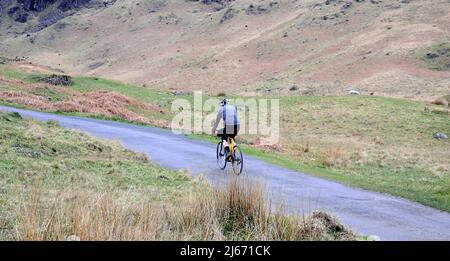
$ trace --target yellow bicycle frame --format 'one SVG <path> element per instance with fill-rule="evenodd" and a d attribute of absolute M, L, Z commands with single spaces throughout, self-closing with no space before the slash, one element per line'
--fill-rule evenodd
<path fill-rule="evenodd" d="M 234 139 L 230 137 L 229 136 L 227 142 L 228 142 L 230 147 L 230 151 L 231 155 L 234 155 L 234 149 L 236 144 L 235 143 Z"/>

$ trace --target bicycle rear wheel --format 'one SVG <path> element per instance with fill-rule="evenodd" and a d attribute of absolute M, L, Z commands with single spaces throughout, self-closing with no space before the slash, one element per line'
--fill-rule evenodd
<path fill-rule="evenodd" d="M 221 170 L 225 169 L 227 163 L 225 150 L 224 150 L 222 142 L 220 141 L 217 146 L 216 154 L 217 162 L 218 165 Z"/>
<path fill-rule="evenodd" d="M 240 175 L 242 173 L 244 161 L 243 154 L 239 147 L 236 145 L 234 148 L 234 152 L 232 165 L 233 167 L 233 171 L 236 175 Z"/>

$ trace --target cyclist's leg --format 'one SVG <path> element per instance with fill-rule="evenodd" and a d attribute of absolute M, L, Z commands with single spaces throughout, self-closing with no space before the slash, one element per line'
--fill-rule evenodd
<path fill-rule="evenodd" d="M 217 130 L 217 136 L 221 138 L 222 143 L 224 152 L 227 152 L 227 148 L 229 151 L 228 143 L 226 142 L 227 136 L 226 137 L 226 132 L 225 128 L 224 128 Z M 223 156 L 222 154 L 221 156 Z"/>
<path fill-rule="evenodd" d="M 239 131 L 240 127 L 239 123 L 238 125 L 234 125 L 232 129 L 233 129 L 233 133 L 229 136 L 234 139 L 235 139 Z M 240 160 L 239 158 L 235 158 L 235 160 L 239 161 Z"/>
<path fill-rule="evenodd" d="M 230 130 L 229 126 L 226 126 L 222 129 L 223 131 L 222 141 L 225 151 L 228 153 L 230 149 L 229 150 L 228 137 L 230 137 Z"/>

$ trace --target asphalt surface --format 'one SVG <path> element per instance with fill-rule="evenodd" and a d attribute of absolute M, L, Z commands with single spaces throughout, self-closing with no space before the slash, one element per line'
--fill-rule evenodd
<path fill-rule="evenodd" d="M 329 211 L 354 230 L 367 235 L 376 235 L 383 240 L 450 240 L 450 214 L 445 212 L 397 197 L 347 186 L 339 183 L 297 172 L 268 163 L 252 157 L 246 156 L 244 151 L 245 161 L 243 174 L 238 178 L 244 178 L 248 177 L 264 184 L 267 188 L 273 203 L 277 204 L 281 201 L 287 205 L 288 211 L 298 213 L 306 213 L 318 209 Z M 220 186 L 227 182 L 233 174 L 229 165 L 225 171 L 218 169 L 215 158 L 216 145 L 209 142 L 194 140 L 184 136 L 174 134 L 169 130 L 131 125 L 130 124 L 45 113 L 0 106 L 0 110 L 7 111 L 17 111 L 24 117 L 32 118 L 43 121 L 56 120 L 66 128 L 82 130 L 96 137 L 120 141 L 126 148 L 146 153 L 154 161 L 164 167 L 175 169 L 190 169 L 193 175 L 203 174 L 213 185 Z"/>

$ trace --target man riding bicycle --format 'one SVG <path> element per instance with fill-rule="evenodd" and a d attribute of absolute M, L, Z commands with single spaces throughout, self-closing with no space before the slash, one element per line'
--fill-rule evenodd
<path fill-rule="evenodd" d="M 224 121 L 224 128 L 217 130 L 217 136 L 222 138 L 221 139 L 228 157 L 230 150 L 229 145 L 227 141 L 228 137 L 235 138 L 239 131 L 240 125 L 236 106 L 229 105 L 227 100 L 223 99 L 220 104 L 222 106 L 218 112 L 212 131 L 212 135 L 215 135 L 218 126 L 221 119 Z"/>

